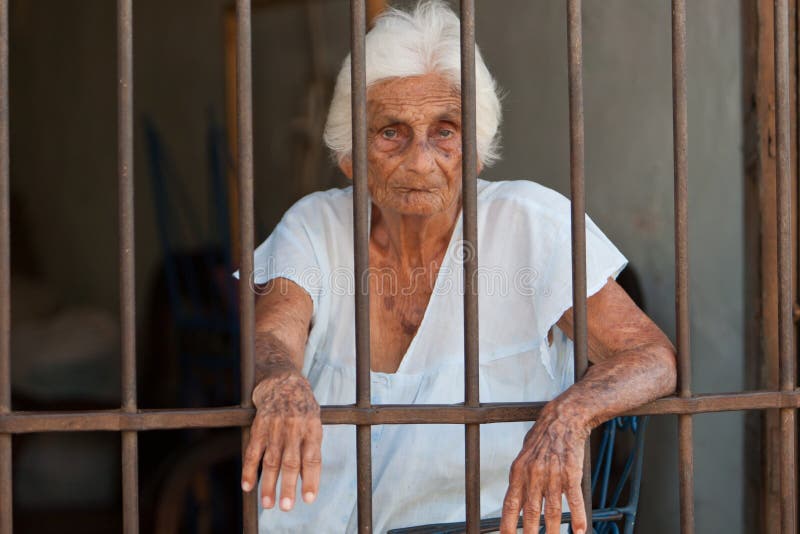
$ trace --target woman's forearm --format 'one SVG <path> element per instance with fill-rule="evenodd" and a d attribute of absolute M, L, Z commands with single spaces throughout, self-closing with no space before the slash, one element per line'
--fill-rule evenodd
<path fill-rule="evenodd" d="M 584 377 L 547 405 L 547 411 L 556 411 L 559 417 L 565 417 L 589 428 L 595 427 L 603 422 L 653 400 L 674 392 L 676 385 L 676 374 L 675 352 L 672 347 L 659 343 L 651 343 L 622 351 L 591 366 Z"/>
<path fill-rule="evenodd" d="M 276 373 L 301 372 L 302 358 L 301 354 L 299 363 L 297 356 L 293 355 L 290 348 L 273 333 L 270 330 L 265 332 L 258 332 L 254 335 L 255 363 L 255 385 L 259 384 L 260 382 Z"/>

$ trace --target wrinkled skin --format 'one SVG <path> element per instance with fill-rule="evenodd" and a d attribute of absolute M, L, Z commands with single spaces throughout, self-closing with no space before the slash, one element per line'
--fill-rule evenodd
<path fill-rule="evenodd" d="M 433 75 L 385 80 L 368 88 L 368 184 L 373 203 L 369 250 L 371 267 L 394 272 L 396 285 L 389 289 L 370 277 L 370 303 L 372 370 L 394 373 L 418 328 L 433 289 L 433 284 L 461 208 L 461 138 L 459 93 L 443 76 Z M 521 451 L 510 468 L 509 486 L 503 505 L 502 534 L 514 533 L 521 512 L 525 534 L 537 534 L 543 511 L 548 534 L 559 533 L 562 494 L 566 495 L 572 514 L 572 528 L 578 534 L 588 531 L 580 485 L 586 439 L 594 425 L 675 390 L 675 351 L 666 337 L 611 278 L 603 288 L 587 300 L 589 349 L 592 365 L 585 377 L 547 405 L 521 445 Z M 280 278 L 271 281 L 256 303 L 256 384 L 252 398 L 257 410 L 243 467 L 242 486 L 245 492 L 255 487 L 259 462 L 263 468 L 261 504 L 268 509 L 275 505 L 277 475 L 283 473 L 279 509 L 292 510 L 298 476 L 302 478 L 303 501 L 312 502 L 317 495 L 320 471 L 321 428 L 318 405 L 306 379 L 300 374 L 312 311 L 311 297 L 293 282 Z M 556 324 L 564 333 L 573 337 L 571 309 Z M 352 179 L 352 160 L 345 158 L 339 163 L 343 172 Z"/>
<path fill-rule="evenodd" d="M 250 439 L 244 455 L 242 475 L 242 490 L 249 491 L 256 487 L 259 462 L 263 471 L 261 499 L 264 508 L 272 508 L 276 502 L 276 483 L 279 472 L 283 473 L 280 497 L 280 509 L 286 511 L 293 509 L 298 476 L 302 477 L 302 496 L 306 503 L 312 503 L 317 496 L 321 466 L 321 451 L 322 431 L 319 406 L 307 380 L 300 372 L 313 306 L 310 296 L 296 284 L 284 278 L 277 278 L 269 282 L 264 293 L 256 300 L 256 332 L 254 341 L 256 357 L 256 384 L 251 397 L 257 411 L 250 430 Z"/>
<path fill-rule="evenodd" d="M 635 407 L 674 391 L 676 380 L 675 350 L 665 335 L 635 304 L 613 279 L 609 279 L 604 287 L 587 300 L 587 324 L 589 355 L 593 364 L 582 379 L 546 405 L 536 423 L 526 436 L 521 451 L 511 466 L 508 490 L 505 497 L 500 532 L 504 534 L 516 533 L 516 523 L 522 511 L 524 534 L 537 534 L 543 511 L 548 534 L 558 533 L 561 514 L 561 495 L 565 494 L 571 513 L 573 531 L 577 534 L 589 531 L 580 487 L 586 441 L 592 428 Z M 573 336 L 572 312 L 570 308 L 556 325 L 569 336 Z"/>
<path fill-rule="evenodd" d="M 516 503 L 522 502 L 524 532 L 538 533 L 540 514 L 544 511 L 548 532 L 559 532 L 562 502 L 561 495 L 565 492 L 570 508 L 573 512 L 573 530 L 577 533 L 586 529 L 586 521 L 581 486 L 585 441 L 588 437 L 588 428 L 583 425 L 576 425 L 567 417 L 558 417 L 552 409 L 543 412 L 537 422 L 527 434 L 521 451 L 511 468 L 510 487 L 504 504 L 503 531 L 517 532 L 516 523 L 520 510 L 515 508 Z M 542 497 L 546 502 L 542 511 Z"/>
<path fill-rule="evenodd" d="M 254 480 L 259 459 L 263 453 L 262 468 L 262 505 L 269 509 L 275 504 L 275 488 L 279 473 L 283 472 L 280 508 L 284 510 L 292 509 L 298 475 L 303 477 L 303 500 L 308 503 L 314 502 L 318 488 L 321 466 L 321 450 L 322 428 L 320 418 L 320 408 L 306 379 L 295 368 L 282 370 L 274 367 L 265 370 L 265 376 L 253 390 L 252 401 L 258 409 L 251 427 L 251 439 L 245 454 L 246 480 Z M 264 343 L 279 343 L 275 339 Z"/>

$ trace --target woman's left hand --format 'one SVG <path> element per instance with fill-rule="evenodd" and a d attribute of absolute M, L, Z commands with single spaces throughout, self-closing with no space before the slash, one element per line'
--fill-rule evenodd
<path fill-rule="evenodd" d="M 559 534 L 562 511 L 562 494 L 566 495 L 571 515 L 572 530 L 576 534 L 586 534 L 587 524 L 581 483 L 583 474 L 585 444 L 590 432 L 590 427 L 574 414 L 566 414 L 551 402 L 542 411 L 540 417 L 527 434 L 521 451 L 511 466 L 508 489 L 504 500 L 500 530 L 501 534 L 516 534 L 519 514 L 523 513 L 523 534 L 538 534 L 544 499 L 544 518 L 547 534 Z"/>

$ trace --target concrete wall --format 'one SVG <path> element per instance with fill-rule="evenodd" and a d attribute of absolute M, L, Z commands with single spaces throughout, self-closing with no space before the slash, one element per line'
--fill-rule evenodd
<path fill-rule="evenodd" d="M 114 3 L 103 0 L 65 0 L 38 2 L 12 1 L 12 187 L 29 214 L 30 240 L 44 278 L 64 302 L 117 309 L 116 237 L 115 58 Z M 637 0 L 585 0 L 584 23 L 587 196 L 589 213 L 639 270 L 650 315 L 674 337 L 669 3 Z M 690 233 L 694 384 L 697 391 L 739 390 L 743 382 L 743 247 L 739 9 L 733 0 L 688 2 Z M 478 38 L 488 64 L 505 90 L 504 160 L 483 175 L 492 179 L 530 178 L 565 192 L 568 188 L 568 152 L 565 12 L 564 1 L 483 0 L 478 2 Z M 222 0 L 135 1 L 135 96 L 137 115 L 154 117 L 196 205 L 207 195 L 204 139 L 207 111 L 224 120 Z M 257 13 L 254 22 L 256 177 L 259 242 L 294 198 L 291 119 L 303 111 L 302 83 L 308 78 L 306 24 L 301 8 L 285 6 Z M 743 429 L 741 414 L 701 416 L 695 419 L 697 532 L 741 532 Z M 658 533 L 677 532 L 677 464 L 675 418 L 655 418 L 649 430 L 639 532 Z M 146 155 L 138 122 L 136 155 L 137 275 L 140 307 L 158 268 L 158 250 Z M 324 64 L 332 78 L 347 48 L 348 22 L 344 0 L 329 0 L 324 7 L 328 48 Z"/>
<path fill-rule="evenodd" d="M 644 2 L 637 0 L 585 0 L 584 5 L 584 68 L 587 210 L 640 272 L 649 315 L 674 339 L 674 282 L 670 16 L 670 2 Z M 699 392 L 735 391 L 743 388 L 743 199 L 740 28 L 739 3 L 728 0 L 707 0 L 687 3 L 688 58 L 690 281 L 694 389 Z M 478 38 L 490 67 L 505 90 L 504 161 L 483 174 L 493 178 L 531 178 L 568 194 L 569 180 L 565 7 L 563 2 L 508 1 L 499 9 L 490 9 L 490 2 L 478 3 Z M 705 533 L 741 532 L 743 488 L 743 415 L 736 413 L 700 416 L 695 419 L 696 531 Z M 677 435 L 675 417 L 655 418 L 649 428 L 639 532 L 668 533 L 678 532 Z"/>

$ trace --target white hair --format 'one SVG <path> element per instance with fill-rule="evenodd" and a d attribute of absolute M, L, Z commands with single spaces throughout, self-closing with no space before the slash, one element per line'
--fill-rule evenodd
<path fill-rule="evenodd" d="M 417 76 L 433 73 L 441 74 L 453 83 L 454 88 L 460 90 L 460 21 L 454 12 L 440 0 L 420 0 L 412 12 L 390 8 L 376 19 L 374 27 L 366 34 L 366 82 L 368 87 L 379 81 L 392 78 Z M 501 110 L 497 84 L 489 72 L 476 45 L 475 53 L 476 73 L 476 125 L 477 157 L 484 166 L 489 166 L 499 158 L 499 129 Z M 339 163 L 352 152 L 351 114 L 351 58 L 348 54 L 338 75 L 324 132 L 324 139 Z"/>

